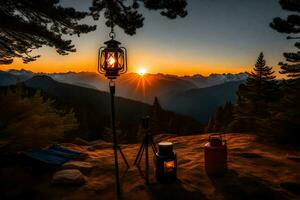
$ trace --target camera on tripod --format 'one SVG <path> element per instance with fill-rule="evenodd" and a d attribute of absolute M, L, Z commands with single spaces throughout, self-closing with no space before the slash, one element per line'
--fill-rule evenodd
<path fill-rule="evenodd" d="M 143 129 L 147 130 L 148 129 L 149 129 L 150 118 L 151 117 L 147 116 L 143 118 L 142 119 L 142 125 Z"/>
<path fill-rule="evenodd" d="M 157 151 L 156 148 L 153 138 L 152 134 L 149 132 L 150 118 L 149 116 L 145 116 L 147 117 L 142 118 L 142 126 L 144 130 L 144 134 L 142 143 L 139 150 L 135 160 L 134 163 L 134 165 L 139 166 L 139 165 L 145 151 L 145 178 L 146 184 L 149 184 L 149 159 L 148 146 L 151 145 L 154 156 L 155 155 Z"/>

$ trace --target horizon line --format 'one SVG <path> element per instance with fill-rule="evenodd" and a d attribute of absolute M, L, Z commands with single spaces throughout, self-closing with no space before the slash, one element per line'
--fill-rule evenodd
<path fill-rule="evenodd" d="M 160 72 L 154 73 L 147 73 L 144 75 L 160 75 L 173 76 L 182 77 L 186 77 L 190 76 L 190 77 L 199 75 L 200 76 L 204 77 L 208 77 L 212 75 L 226 75 L 230 74 L 234 75 L 241 74 L 245 74 L 250 73 L 246 71 L 242 71 L 240 72 L 235 73 L 230 72 L 216 73 L 211 73 L 207 75 L 204 75 L 200 73 L 190 74 L 178 75 L 180 74 L 164 73 Z M 10 68 L 12 69 L 1 70 L 0 68 L 0 72 L 2 71 L 6 72 L 13 71 L 25 71 L 30 72 L 36 74 L 60 74 L 77 73 L 91 73 L 100 74 L 95 71 L 75 71 L 57 72 L 38 72 L 25 69 L 24 68 L 20 69 Z M 138 74 L 138 72 L 131 71 L 126 74 Z"/>

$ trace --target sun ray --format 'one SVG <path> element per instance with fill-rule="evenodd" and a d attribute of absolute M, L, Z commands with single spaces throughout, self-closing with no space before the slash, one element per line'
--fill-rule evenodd
<path fill-rule="evenodd" d="M 143 76 L 147 73 L 147 69 L 145 68 L 139 68 L 137 73 L 141 76 Z"/>

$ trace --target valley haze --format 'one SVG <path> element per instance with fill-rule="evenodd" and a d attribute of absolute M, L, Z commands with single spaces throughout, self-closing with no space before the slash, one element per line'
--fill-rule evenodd
<path fill-rule="evenodd" d="M 206 123 L 210 116 L 216 111 L 219 106 L 223 106 L 227 101 L 235 102 L 236 98 L 236 93 L 238 86 L 246 80 L 248 76 L 246 72 L 242 73 L 234 74 L 229 73 L 225 74 L 212 74 L 205 76 L 198 74 L 190 76 L 181 76 L 166 74 L 146 74 L 142 76 L 135 73 L 127 73 L 120 77 L 116 81 L 117 88 L 116 95 L 125 98 L 138 101 L 149 104 L 153 103 L 155 97 L 157 97 L 163 108 L 172 111 L 192 117 L 197 120 Z M 60 82 L 87 88 L 108 92 L 108 80 L 103 76 L 93 72 L 82 72 L 52 73 L 35 73 L 24 69 L 20 70 L 11 69 L 6 71 L 0 71 L 0 86 L 10 86 L 30 79 L 35 76 L 42 75 L 48 76 L 54 80 Z"/>

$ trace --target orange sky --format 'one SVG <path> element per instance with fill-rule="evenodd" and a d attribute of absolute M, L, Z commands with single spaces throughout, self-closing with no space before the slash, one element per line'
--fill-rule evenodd
<path fill-rule="evenodd" d="M 188 14 L 185 18 L 179 18 L 173 21 L 161 16 L 158 12 L 143 10 L 145 20 L 143 28 L 137 30 L 137 34 L 133 36 L 126 35 L 123 30 L 115 26 L 116 37 L 128 51 L 128 67 L 130 72 L 137 72 L 139 68 L 146 68 L 149 73 L 160 73 L 182 75 L 200 74 L 205 75 L 212 73 L 234 73 L 251 71 L 260 52 L 264 53 L 267 64 L 275 70 L 278 75 L 278 61 L 285 61 L 281 53 L 294 51 L 294 41 L 286 40 L 286 36 L 271 29 L 268 25 L 274 17 L 285 15 L 278 2 L 273 0 L 257 1 L 227 1 L 218 1 L 204 0 L 202 1 L 188 1 Z M 17 58 L 12 65 L 0 65 L 0 70 L 15 69 L 26 69 L 35 72 L 65 72 L 72 71 L 76 72 L 85 71 L 97 72 L 97 50 L 108 38 L 109 29 L 104 24 L 103 18 L 96 22 L 90 18 L 86 18 L 83 23 L 98 24 L 97 30 L 79 37 L 71 36 L 66 39 L 72 39 L 77 51 L 66 56 L 59 56 L 54 49 L 46 47 L 33 51 L 33 55 L 39 54 L 43 56 L 36 61 L 25 65 Z M 62 0 L 64 6 L 74 6 L 78 9 L 88 10 L 91 2 L 87 1 Z"/>
<path fill-rule="evenodd" d="M 191 57 L 185 57 L 185 53 L 181 58 L 179 54 L 174 55 L 170 53 L 166 54 L 150 52 L 145 52 L 141 49 L 131 49 L 133 50 L 128 52 L 129 56 L 128 61 L 129 72 L 137 72 L 141 68 L 145 68 L 148 73 L 160 73 L 180 75 L 188 75 L 197 74 L 208 75 L 212 73 L 237 73 L 251 70 L 256 60 L 256 56 L 247 59 L 243 58 L 238 63 L 234 60 L 230 58 L 222 58 L 215 59 L 206 54 L 204 58 L 200 54 L 198 59 Z M 23 69 L 30 70 L 34 72 L 46 72 L 50 73 L 57 72 L 67 72 L 71 71 L 78 72 L 85 71 L 96 72 L 97 68 L 97 51 L 87 51 L 84 49 L 78 49 L 77 53 L 72 53 L 66 56 L 57 55 L 54 49 L 47 48 L 43 48 L 35 53 L 42 55 L 37 61 L 26 64 L 22 63 L 22 60 L 18 59 L 14 60 L 13 64 L 9 65 L 0 65 L 1 70 L 16 69 Z M 273 61 L 274 70 L 278 72 L 278 68 L 275 61 Z"/>

